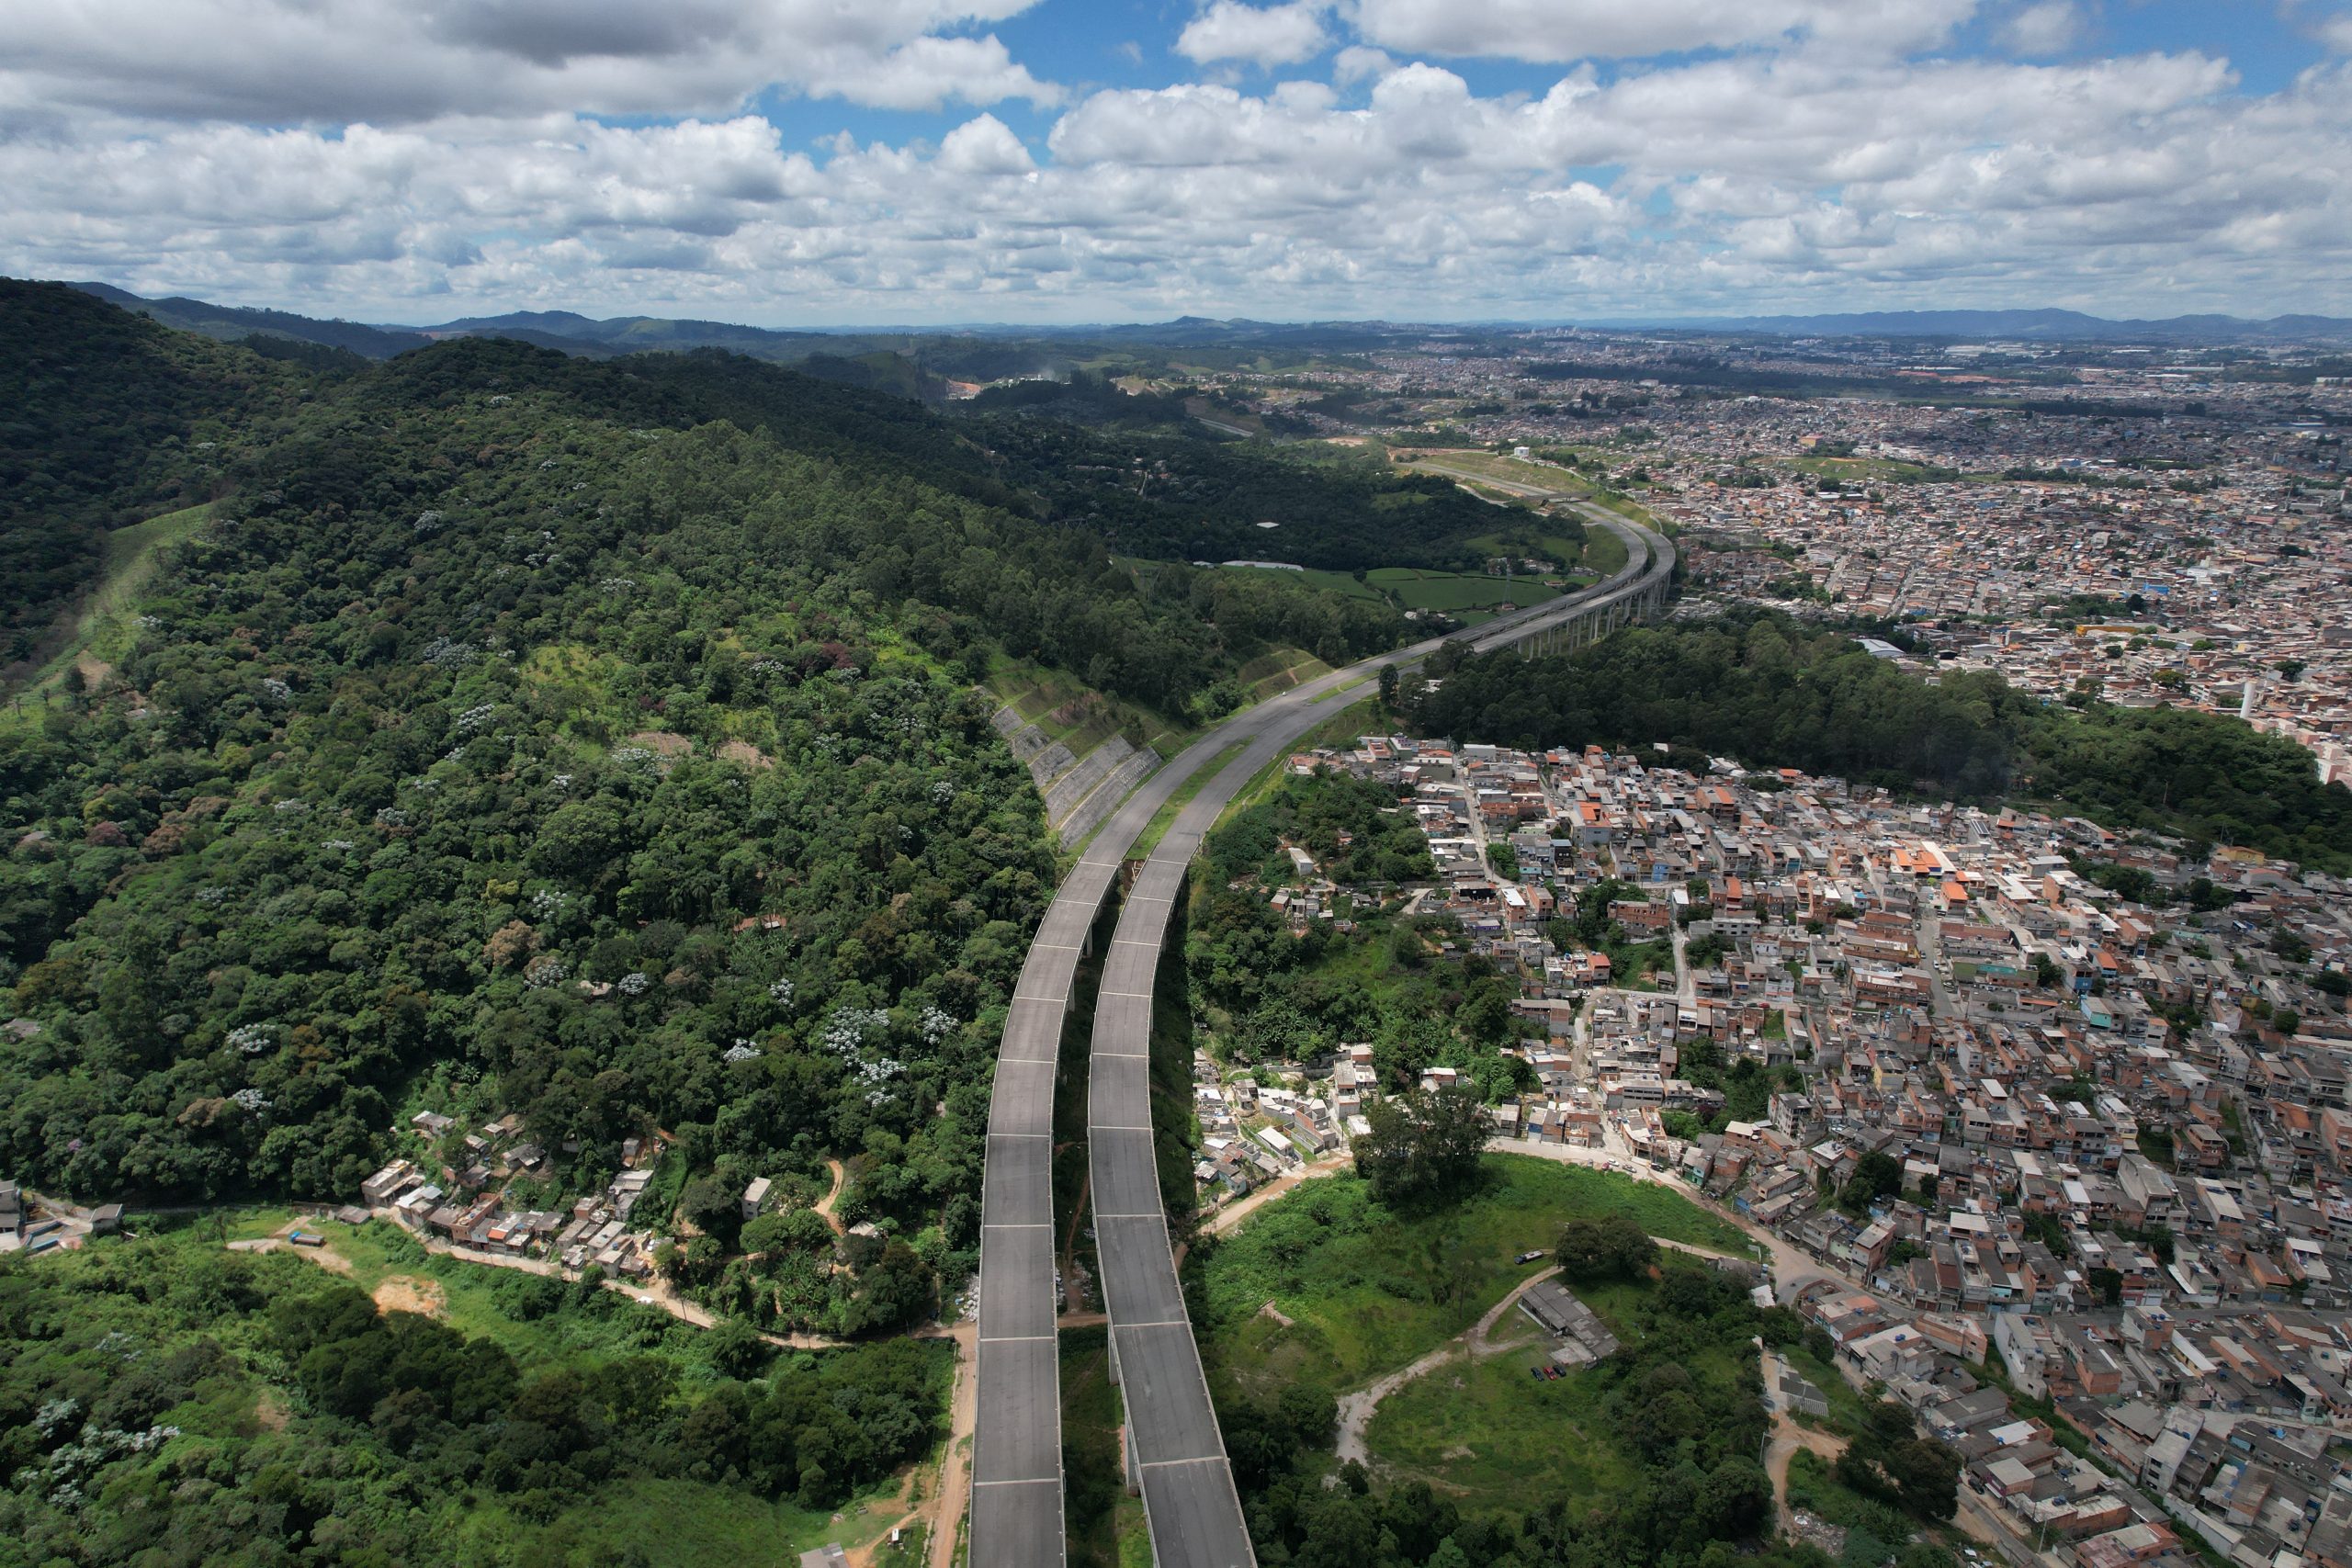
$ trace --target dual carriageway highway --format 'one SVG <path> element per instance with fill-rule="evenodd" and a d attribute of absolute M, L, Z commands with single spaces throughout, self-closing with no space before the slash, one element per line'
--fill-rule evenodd
<path fill-rule="evenodd" d="M 1080 956 L 1133 848 L 1160 809 L 1211 760 L 1233 752 L 1181 812 L 1127 887 L 1099 980 L 1089 1064 L 1090 1190 L 1115 1378 L 1125 1400 L 1129 1485 L 1140 1488 L 1159 1568 L 1253 1568 L 1255 1560 L 1177 1276 L 1153 1149 L 1148 1066 L 1152 995 L 1168 919 L 1201 840 L 1238 788 L 1337 709 L 1323 701 L 1374 677 L 1385 663 L 1406 669 L 1422 662 L 1444 639 L 1431 639 L 1339 670 L 1240 712 L 1204 733 L 1130 795 L 1096 832 L 1060 886 L 1035 936 L 1005 1022 L 986 1135 L 976 1359 L 977 1406 L 970 1499 L 970 1568 L 1060 1568 L 1066 1562 L 1052 1200 L 1053 1101 L 1059 1044 Z M 1609 626 L 1662 602 L 1676 552 L 1662 535 L 1586 502 L 1577 513 L 1626 541 L 1628 564 L 1606 581 L 1489 622 L 1462 639 L 1480 652 L 1584 623 Z"/>

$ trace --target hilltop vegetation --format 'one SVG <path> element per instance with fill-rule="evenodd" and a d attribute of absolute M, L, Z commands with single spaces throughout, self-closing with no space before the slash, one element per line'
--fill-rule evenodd
<path fill-rule="evenodd" d="M 1040 497 L 1055 520 L 1082 525 L 1124 555 L 1179 560 L 1270 559 L 1344 572 L 1388 566 L 1479 570 L 1487 553 L 1472 543 L 1506 515 L 1442 475 L 1391 471 L 1376 453 L 1319 445 L 1283 446 L 1205 438 L 1166 397 L 1133 397 L 1104 387 L 1084 411 L 1092 420 L 996 415 L 971 421 L 972 434 L 1004 459 L 1008 479 Z M 1007 388 L 993 406 L 1068 412 L 1071 393 L 1050 383 L 1028 383 L 1036 392 Z"/>
<path fill-rule="evenodd" d="M 2187 709 L 2047 705 L 1988 672 L 1942 671 L 1935 685 L 1868 654 L 1842 635 L 1808 629 L 1777 614 L 1749 611 L 1706 621 L 1629 629 L 1583 649 L 1529 661 L 1507 653 L 1476 657 L 1442 650 L 1430 668 L 1443 682 L 1416 701 L 1413 718 L 1426 732 L 1533 748 L 1660 742 L 1736 758 L 1753 766 L 1783 766 L 1963 800 L 2045 802 L 2121 829 L 2156 829 L 2211 842 L 2245 844 L 2330 871 L 2352 870 L 2352 789 L 2321 783 L 2307 750 L 2226 717 Z"/>
<path fill-rule="evenodd" d="M 22 1024 L 0 1039 L 0 1169 L 46 1190 L 153 1199 L 265 1192 L 342 1199 L 387 1152 L 396 1111 L 522 1112 L 532 1139 L 564 1155 L 549 1198 L 591 1189 L 616 1166 L 622 1139 L 663 1129 L 683 1168 L 728 1185 L 762 1174 L 820 1179 L 828 1153 L 850 1164 L 844 1218 L 876 1220 L 924 1253 L 916 1290 L 801 1303 L 802 1320 L 854 1327 L 923 1310 L 928 1270 L 971 1244 L 993 1026 L 1056 871 L 1035 794 L 967 687 L 1006 653 L 1166 712 L 1231 702 L 1235 674 L 1277 642 L 1345 656 L 1385 645 L 1395 618 L 1299 586 L 1171 569 L 1140 576 L 1113 563 L 1098 540 L 1001 506 L 988 459 L 915 405 L 717 355 L 582 362 L 512 342 L 458 341 L 322 380 L 272 439 L 240 448 L 209 522 L 169 552 L 114 670 L 96 689 L 0 725 L 0 975 Z M 59 290 L 92 333 L 164 332 L 85 296 Z M 258 357 L 189 337 L 201 355 Z"/>
<path fill-rule="evenodd" d="M 320 383 L 317 374 L 113 309 L 66 287 L 0 280 L 0 678 L 39 652 L 49 631 L 98 571 L 107 529 L 206 499 L 226 481 L 232 448 L 291 417 Z"/>
<path fill-rule="evenodd" d="M 366 1293 L 288 1254 L 230 1253 L 185 1233 L 159 1240 L 102 1243 L 74 1257 L 0 1262 L 0 1471 L 15 1483 L 0 1495 L 0 1562 L 401 1563 L 414 1568 L 496 1561 L 539 1565 L 669 1561 L 662 1518 L 692 1510 L 703 1533 L 822 1540 L 827 1511 L 933 1447 L 944 1427 L 945 1350 L 910 1340 L 774 1361 L 750 1336 L 685 1337 L 660 1315 L 587 1282 L 507 1274 L 497 1287 L 517 1322 L 563 1321 L 601 1338 L 603 1350 L 547 1361 L 520 1358 L 501 1340 L 404 1312 L 380 1313 Z"/>
<path fill-rule="evenodd" d="M 1334 1397 L 1408 1365 L 1468 1327 L 1532 1271 L 1512 1261 L 1518 1251 L 1554 1240 L 1565 1222 L 1631 1214 L 1639 1228 L 1705 1245 L 1738 1249 L 1738 1233 L 1666 1191 L 1589 1169 L 1494 1155 L 1480 1190 L 1457 1206 L 1403 1214 L 1380 1205 L 1366 1183 L 1346 1175 L 1306 1184 L 1229 1235 L 1196 1243 L 1185 1269 L 1215 1401 L 1261 1562 L 1321 1565 L 1391 1564 L 1408 1568 L 1614 1568 L 1653 1564 L 1794 1564 L 1820 1561 L 1807 1549 L 1770 1544 L 1770 1483 L 1755 1456 L 1767 1422 L 1752 1341 L 1794 1342 L 1804 1327 L 1791 1312 L 1752 1306 L 1745 1280 L 1668 1252 L 1635 1277 L 1577 1287 L 1625 1343 L 1617 1353 L 1558 1383 L 1533 1384 L 1525 1369 L 1549 1348 L 1510 1315 L 1494 1332 L 1520 1350 L 1450 1360 L 1389 1393 L 1366 1427 L 1371 1466 L 1336 1461 Z M 1932 1552 L 1917 1562 L 1949 1568 L 1949 1559 Z"/>

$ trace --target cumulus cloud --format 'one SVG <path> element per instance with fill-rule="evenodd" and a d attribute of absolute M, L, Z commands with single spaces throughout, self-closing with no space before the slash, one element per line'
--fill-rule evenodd
<path fill-rule="evenodd" d="M 1018 115 L 960 111 L 930 136 L 797 150 L 720 85 L 714 111 L 616 125 L 582 111 L 604 62 L 639 62 L 634 90 L 675 103 L 704 90 L 704 68 L 795 6 L 729 7 L 681 0 L 660 16 L 616 13 L 550 38 L 491 12 L 453 19 L 424 47 L 447 61 L 497 60 L 526 84 L 475 101 L 446 86 L 401 112 L 308 123 L 285 108 L 252 123 L 157 103 L 106 103 L 0 139 L 0 186 L 11 194 L 0 269 L 384 320 L 424 321 L 514 307 L 639 310 L 769 321 L 1096 319 L 1199 311 L 1295 316 L 1573 316 L 1923 302 L 2352 311 L 2352 196 L 2334 172 L 2352 164 L 2352 62 L 2322 62 L 2274 92 L 2247 95 L 2225 60 L 2195 51 L 2055 63 L 1889 53 L 1885 43 L 1816 36 L 1801 0 L 1754 0 L 1770 40 L 1660 62 L 1564 68 L 1541 93 L 1484 92 L 1482 75 L 1364 41 L 1334 60 L 1329 83 L 1292 80 L 1259 92 L 1210 82 L 1092 92 L 1068 105 L 1037 149 Z M 964 32 L 922 30 L 945 11 L 925 0 L 873 0 L 894 22 L 814 6 L 798 82 L 922 107 L 998 91 L 1020 66 L 967 14 Z M 21 95 L 25 69 L 62 80 L 55 42 L 36 56 L 0 48 L 0 126 L 54 105 Z M 1689 23 L 1701 0 L 1657 0 L 1651 43 Z M 546 107 L 547 71 L 581 101 Z M 1493 24 L 1490 8 L 1456 6 L 1465 28 Z M 1909 6 L 1919 28 L 1960 10 Z"/>
<path fill-rule="evenodd" d="M 2002 25 L 1999 35 L 2004 44 L 2015 53 L 2029 56 L 2042 56 L 2062 52 L 2073 44 L 2082 32 L 2084 17 L 2073 0 L 2045 0 L 2023 7 Z"/>
<path fill-rule="evenodd" d="M 941 30 L 1006 19 L 1036 3 L 1033 0 L 79 0 L 79 4 L 0 6 L 0 127 L 94 108 L 151 118 L 283 124 L 401 123 L 446 116 L 554 112 L 631 115 L 725 114 L 773 85 L 889 108 L 931 107 L 951 98 L 981 106 L 1014 97 L 1049 105 L 1058 94 L 1012 61 L 995 36 L 942 38 Z"/>
<path fill-rule="evenodd" d="M 1026 148 L 1001 121 L 986 113 L 955 129 L 943 141 L 938 157 L 939 167 L 951 173 L 984 176 L 1024 175 L 1036 167 Z"/>
<path fill-rule="evenodd" d="M 1176 51 L 1195 62 L 1243 61 L 1266 68 L 1297 63 L 1321 53 L 1331 41 L 1323 23 L 1326 7 L 1319 0 L 1306 0 L 1269 7 L 1256 7 L 1231 0 L 1217 0 L 1183 28 L 1176 42 Z"/>
<path fill-rule="evenodd" d="M 1396 62 L 1385 51 L 1379 49 L 1358 45 L 1342 49 L 1333 62 L 1333 81 L 1343 86 L 1381 76 L 1394 69 Z"/>
<path fill-rule="evenodd" d="M 1398 51 L 1445 56 L 1498 56 L 1537 62 L 1565 62 L 1591 58 L 1641 58 L 1692 51 L 1736 49 L 1802 38 L 1889 53 L 1905 53 L 1939 45 L 1977 9 L 1974 0 L 1486 0 L 1466 6 L 1459 0 L 1357 0 L 1354 23 L 1367 41 Z"/>

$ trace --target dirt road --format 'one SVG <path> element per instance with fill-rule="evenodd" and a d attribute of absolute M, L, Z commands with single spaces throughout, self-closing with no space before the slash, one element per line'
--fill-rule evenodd
<path fill-rule="evenodd" d="M 1337 1454 L 1340 1461 L 1370 1461 L 1364 1433 L 1380 1403 L 1396 1389 L 1461 1356 L 1476 1360 L 1499 1352 L 1491 1342 L 1491 1331 L 1532 1285 L 1558 1274 L 1558 1268 L 1546 1268 L 1522 1281 L 1466 1330 L 1398 1371 L 1393 1372 L 1339 1400 L 1339 1429 Z"/>
<path fill-rule="evenodd" d="M 952 1334 L 957 1356 L 952 1395 L 950 1428 L 942 1461 L 939 1490 L 932 1514 L 928 1544 L 928 1568 L 953 1568 L 956 1550 L 969 1496 L 968 1474 L 973 1437 L 977 1423 L 976 1354 L 978 1324 L 969 1322 L 956 1325 Z"/>
<path fill-rule="evenodd" d="M 812 1206 L 837 1235 L 843 1234 L 845 1228 L 836 1211 L 845 1186 L 845 1168 L 841 1160 L 827 1158 L 826 1163 L 831 1181 L 831 1190 L 825 1198 Z"/>
<path fill-rule="evenodd" d="M 1228 1231 L 1264 1204 L 1289 1193 L 1304 1181 L 1338 1173 L 1352 1167 L 1352 1155 L 1340 1154 L 1322 1158 L 1250 1191 L 1241 1198 L 1219 1209 L 1200 1223 L 1196 1228 L 1201 1234 L 1213 1235 Z"/>

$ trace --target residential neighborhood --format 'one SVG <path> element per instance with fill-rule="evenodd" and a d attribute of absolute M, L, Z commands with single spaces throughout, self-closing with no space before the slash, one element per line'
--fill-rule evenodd
<path fill-rule="evenodd" d="M 1489 1103 L 1498 1146 L 1615 1166 L 1677 1181 L 1778 1243 L 1781 1297 L 1820 1329 L 1850 1380 L 1886 1390 L 1963 1454 L 1969 1510 L 2054 1560 L 2101 1565 L 2185 1558 L 2185 1538 L 2241 1564 L 2352 1564 L 2352 1118 L 2342 1107 L 2349 1028 L 2335 1003 L 2352 949 L 2352 904 L 2340 882 L 2226 845 L 2206 853 L 2066 818 L 1907 803 L 1839 781 L 1715 763 L 1702 775 L 1633 754 L 1544 752 L 1380 737 L 1292 757 L 1292 773 L 1343 773 L 1381 782 L 1426 834 L 1437 875 L 1427 886 L 1363 889 L 1333 883 L 1294 847 L 1295 881 L 1263 892 L 1297 931 L 1383 899 L 1453 920 L 1461 945 L 1517 979 L 1521 1091 Z M 1310 1060 L 1234 1072 L 1195 1056 L 1204 1201 L 1225 1201 L 1343 1145 L 1381 1094 L 1456 1083 L 1450 1066 L 1384 1086 L 1365 1043 Z M 1589 946 L 1562 917 L 1605 894 L 1606 936 Z M 1605 947 L 1638 967 L 1612 973 Z"/>

